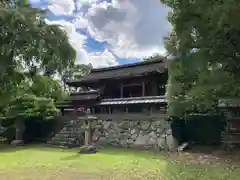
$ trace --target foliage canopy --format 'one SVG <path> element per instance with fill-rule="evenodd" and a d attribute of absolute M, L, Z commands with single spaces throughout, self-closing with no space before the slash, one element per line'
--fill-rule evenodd
<path fill-rule="evenodd" d="M 0 95 L 3 104 L 16 95 L 22 82 L 29 78 L 33 77 L 41 71 L 45 75 L 50 76 L 58 72 L 59 73 L 65 69 L 74 65 L 76 53 L 72 46 L 69 43 L 67 34 L 57 26 L 46 24 L 44 19 L 45 17 L 45 12 L 35 8 L 33 8 L 24 1 L 7 0 L 3 1 L 0 1 L 0 37 L 1 41 L 0 46 Z"/>
<path fill-rule="evenodd" d="M 176 57 L 176 61 L 168 62 L 169 68 L 168 98 L 169 102 L 169 110 L 171 115 L 183 115 L 186 111 L 191 110 L 203 112 L 217 110 L 217 101 L 219 97 L 239 96 L 240 92 L 239 64 L 240 42 L 240 29 L 239 22 L 236 18 L 240 11 L 240 6 L 237 0 L 222 1 L 210 0 L 160 0 L 165 4 L 169 6 L 172 10 L 169 14 L 169 20 L 173 26 L 172 32 L 165 40 L 165 46 L 170 56 Z"/>

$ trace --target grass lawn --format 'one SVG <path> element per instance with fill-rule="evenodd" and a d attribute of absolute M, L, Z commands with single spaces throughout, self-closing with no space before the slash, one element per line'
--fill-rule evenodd
<path fill-rule="evenodd" d="M 163 153 L 159 154 L 155 154 L 148 152 L 141 152 L 119 149 L 101 149 L 98 153 L 88 155 L 78 154 L 76 149 L 68 150 L 56 149 L 39 146 L 25 146 L 27 147 L 22 147 L 6 149 L 0 149 L 0 180 L 81 180 L 153 180 L 232 180 L 237 180 L 240 176 L 240 169 L 227 167 L 226 164 L 219 163 L 205 164 L 206 163 L 201 164 L 187 160 L 176 161 L 176 156 L 172 155 L 170 156 Z"/>

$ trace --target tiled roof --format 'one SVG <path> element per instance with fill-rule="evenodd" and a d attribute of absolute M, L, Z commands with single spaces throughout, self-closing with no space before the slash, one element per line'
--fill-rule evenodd
<path fill-rule="evenodd" d="M 145 61 L 132 64 L 122 65 L 104 68 L 94 69 L 92 69 L 90 74 L 78 80 L 70 81 L 67 82 L 68 85 L 73 86 L 78 86 L 82 84 L 84 84 L 96 82 L 103 80 L 112 79 L 119 79 L 133 77 L 139 77 L 147 75 L 151 73 L 164 73 L 166 70 L 164 62 L 163 63 L 164 58 L 160 59 L 148 61 Z"/>
<path fill-rule="evenodd" d="M 94 104 L 98 106 L 98 105 L 102 106 L 107 105 L 112 105 L 131 104 L 153 104 L 151 103 L 157 104 L 161 103 L 162 104 L 167 104 L 167 100 L 166 100 L 165 96 L 153 96 L 137 97 L 125 98 L 121 98 L 103 99 L 101 101 L 100 97 L 95 94 L 89 94 L 85 93 L 85 95 L 74 97 L 74 100 L 84 101 L 93 99 L 94 100 L 99 100 L 94 103 Z M 66 102 L 57 103 L 56 107 L 57 106 L 59 108 L 71 108 L 72 106 L 71 101 L 64 101 Z"/>
<path fill-rule="evenodd" d="M 73 101 L 77 100 L 78 101 L 94 100 L 98 99 L 99 98 L 101 94 L 100 95 L 100 91 L 94 90 L 95 91 L 91 91 L 77 92 L 71 93 L 69 99 Z"/>
<path fill-rule="evenodd" d="M 116 105 L 125 104 L 141 104 L 158 103 L 165 103 L 167 102 L 165 98 L 165 96 L 147 96 L 145 97 L 139 97 L 123 98 L 106 99 L 102 99 L 98 104 L 99 105 L 114 105 L 118 104 Z"/>

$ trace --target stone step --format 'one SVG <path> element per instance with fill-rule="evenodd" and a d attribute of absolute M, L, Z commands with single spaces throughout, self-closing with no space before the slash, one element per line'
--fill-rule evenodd
<path fill-rule="evenodd" d="M 66 141 L 48 141 L 47 144 L 58 145 L 62 145 L 62 146 L 66 145 L 70 145 L 73 143 Z"/>
<path fill-rule="evenodd" d="M 83 131 L 83 128 L 81 127 L 77 128 L 71 127 L 66 127 L 65 130 L 69 131 L 67 130 L 72 131 Z"/>
<path fill-rule="evenodd" d="M 84 131 L 82 127 L 81 129 L 81 124 L 76 122 L 71 123 L 69 120 L 64 127 L 56 134 L 52 137 L 52 139 L 47 142 L 48 145 L 61 146 L 74 146 L 76 144 L 78 147 L 79 143 L 75 141 L 78 139 L 81 139 L 82 134 Z"/>
<path fill-rule="evenodd" d="M 71 134 L 63 133 L 59 133 L 54 136 L 56 137 L 64 137 L 62 138 L 66 137 L 69 137 L 70 135 Z"/>
<path fill-rule="evenodd" d="M 63 132 L 56 134 L 54 137 L 62 138 L 66 138 L 76 136 L 82 136 L 82 132 Z"/>
<path fill-rule="evenodd" d="M 66 146 L 58 145 L 49 144 L 44 145 L 47 147 L 56 148 L 61 148 L 68 149 L 70 147 Z"/>
<path fill-rule="evenodd" d="M 61 141 L 61 142 L 50 141 L 46 143 L 48 144 L 47 145 L 51 146 L 64 147 L 76 147 L 81 145 L 79 144 L 69 142 L 65 142 Z"/>
<path fill-rule="evenodd" d="M 72 131 L 68 131 L 70 130 L 66 131 L 62 131 L 57 134 L 62 134 L 66 135 L 67 134 L 72 134 L 76 132 Z"/>
<path fill-rule="evenodd" d="M 82 138 L 79 138 L 75 136 L 74 137 L 66 138 L 60 138 L 54 137 L 50 140 L 48 141 L 55 142 L 74 142 L 81 139 Z"/>
<path fill-rule="evenodd" d="M 80 146 L 80 145 L 73 144 L 67 143 L 69 144 L 59 144 L 55 143 L 53 144 L 49 143 L 51 144 L 46 144 L 46 146 L 50 147 L 63 148 L 72 148 Z"/>
<path fill-rule="evenodd" d="M 53 136 L 52 141 L 71 141 L 73 139 L 71 137 L 67 138 L 64 138 L 54 137 Z"/>
<path fill-rule="evenodd" d="M 69 127 L 65 127 L 60 131 L 81 131 L 85 128 L 80 127 L 80 128 Z"/>

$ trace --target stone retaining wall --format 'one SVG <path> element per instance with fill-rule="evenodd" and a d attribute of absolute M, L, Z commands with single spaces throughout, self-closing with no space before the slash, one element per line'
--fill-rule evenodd
<path fill-rule="evenodd" d="M 104 146 L 108 146 L 134 148 L 152 148 L 160 150 L 168 150 L 173 151 L 177 149 L 177 141 L 173 138 L 172 133 L 169 122 L 163 120 L 141 121 L 126 120 L 120 121 L 107 121 L 99 120 L 95 122 L 96 128 L 93 133 L 93 141 L 98 145 Z"/>

